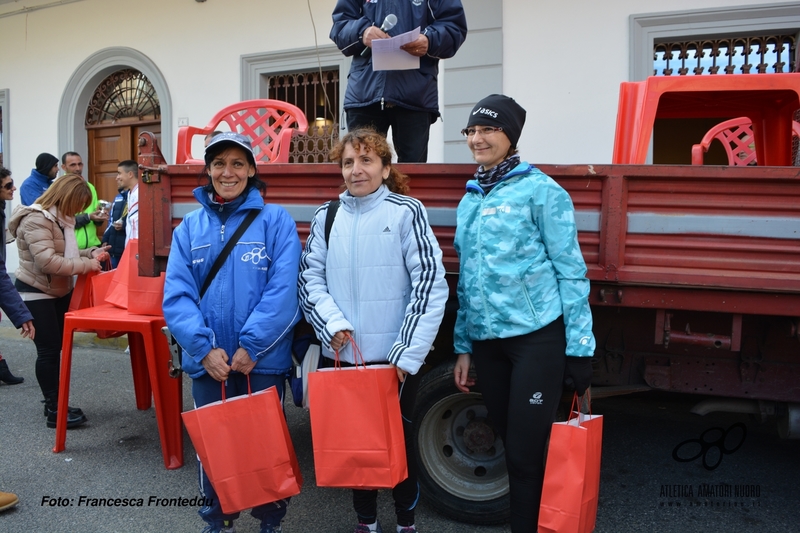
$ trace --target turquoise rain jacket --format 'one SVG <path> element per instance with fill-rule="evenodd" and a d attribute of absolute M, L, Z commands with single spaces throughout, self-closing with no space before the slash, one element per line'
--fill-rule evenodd
<path fill-rule="evenodd" d="M 563 315 L 566 327 L 567 343 L 566 356 L 592 356 L 595 349 L 591 313 L 588 301 L 589 289 L 585 263 L 578 244 L 573 205 L 569 196 L 554 180 L 524 161 L 486 194 L 476 180 L 470 180 L 457 211 L 457 226 L 454 244 L 460 260 L 460 273 L 457 289 L 460 308 L 457 315 L 454 337 L 455 353 L 472 353 L 472 341 L 515 337 L 538 330 Z"/>
<path fill-rule="evenodd" d="M 206 373 L 201 361 L 214 348 L 223 348 L 231 359 L 241 345 L 257 363 L 252 372 L 259 374 L 285 374 L 290 370 L 293 329 L 300 316 L 297 297 L 297 281 L 301 248 L 294 220 L 281 206 L 265 204 L 256 189 L 250 188 L 244 197 L 224 205 L 213 203 L 201 187 L 193 193 L 203 207 L 188 214 L 174 231 L 167 267 L 164 291 L 163 311 L 168 327 L 183 349 L 182 363 L 184 371 L 194 379 Z M 251 224 L 238 241 L 201 300 L 198 295 L 210 269 L 226 243 L 252 208 L 262 212 Z"/>

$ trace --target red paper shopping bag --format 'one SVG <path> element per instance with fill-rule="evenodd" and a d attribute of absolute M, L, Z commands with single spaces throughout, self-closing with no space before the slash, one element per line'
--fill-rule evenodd
<path fill-rule="evenodd" d="M 89 300 L 91 306 L 97 306 L 105 304 L 105 297 L 114 275 L 114 270 L 96 273 L 90 280 Z M 103 339 L 119 337 L 127 333 L 122 332 L 107 330 L 95 330 L 97 337 Z"/>
<path fill-rule="evenodd" d="M 360 366 L 319 369 L 308 376 L 308 398 L 317 486 L 369 489 L 393 487 L 408 477 L 404 437 L 399 402 L 397 372 L 391 365 Z"/>
<path fill-rule="evenodd" d="M 595 527 L 599 490 L 603 419 L 602 415 L 588 415 L 572 410 L 570 420 L 566 422 L 557 422 L 553 424 L 550 437 L 539 516 L 538 533 L 591 533 Z"/>
<path fill-rule="evenodd" d="M 89 297 L 91 306 L 98 306 L 106 303 L 105 299 L 110 287 L 115 274 L 117 270 L 111 270 L 97 273 L 90 279 L 90 293 Z"/>
<path fill-rule="evenodd" d="M 91 302 L 91 280 L 97 273 L 93 271 L 83 274 L 78 275 L 73 289 L 68 310 L 69 311 L 73 311 L 89 307 L 93 305 Z"/>
<path fill-rule="evenodd" d="M 124 309 L 128 309 L 128 289 L 131 253 L 129 247 L 126 247 L 119 261 L 117 268 L 113 270 L 114 273 L 108 286 L 105 301 L 111 304 Z"/>
<path fill-rule="evenodd" d="M 182 418 L 202 465 L 218 496 L 224 513 L 232 513 L 299 494 L 302 484 L 302 478 L 276 387 L 243 396 L 225 399 L 223 385 L 223 400 L 182 413 Z"/>
<path fill-rule="evenodd" d="M 104 304 L 107 288 L 114 274 L 113 270 L 110 271 L 92 272 L 78 276 L 70 302 L 69 311 L 75 311 Z M 85 331 L 94 332 L 98 338 L 104 339 L 122 336 L 125 332 L 120 332 L 105 330 L 82 330 Z"/>
<path fill-rule="evenodd" d="M 126 246 L 126 251 L 130 249 L 130 260 L 128 291 L 128 309 L 130 313 L 135 314 L 152 315 L 159 316 L 163 315 L 162 307 L 165 275 L 163 271 L 159 277 L 140 276 L 138 269 L 138 239 L 131 239 Z"/>
<path fill-rule="evenodd" d="M 159 316 L 163 314 L 162 307 L 165 274 L 163 273 L 158 277 L 139 276 L 138 263 L 138 239 L 131 239 L 126 246 L 106 297 L 106 301 L 118 307 L 124 308 L 133 314 L 138 314 Z"/>

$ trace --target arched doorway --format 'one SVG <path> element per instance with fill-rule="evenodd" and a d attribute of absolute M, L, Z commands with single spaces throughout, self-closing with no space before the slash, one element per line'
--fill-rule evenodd
<path fill-rule="evenodd" d="M 161 124 L 161 110 L 158 96 L 153 85 L 144 74 L 137 70 L 126 68 L 114 72 L 108 76 L 97 86 L 88 104 L 85 117 L 88 144 L 87 177 L 97 190 L 98 198 L 111 201 L 117 193 L 115 178 L 118 162 L 128 159 L 136 159 L 138 155 L 138 136 L 141 131 L 152 131 L 160 140 Z"/>

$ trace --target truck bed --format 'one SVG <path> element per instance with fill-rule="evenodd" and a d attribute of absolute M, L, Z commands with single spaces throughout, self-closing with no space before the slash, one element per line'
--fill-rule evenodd
<path fill-rule="evenodd" d="M 800 169 L 792 167 L 748 167 L 640 165 L 538 165 L 569 192 L 575 206 L 580 243 L 593 284 L 592 303 L 596 305 L 616 305 L 795 316 L 800 308 Z M 156 275 L 165 268 L 173 228 L 185 214 L 199 207 L 190 192 L 205 181 L 202 165 L 167 165 L 148 133 L 142 135 L 140 163 L 145 170 L 140 189 L 140 274 Z M 441 246 L 447 271 L 457 273 L 458 261 L 453 246 L 457 204 L 476 167 L 471 164 L 397 164 L 398 168 L 410 176 L 411 195 L 423 201 Z M 305 240 L 314 211 L 322 203 L 338 196 L 343 179 L 336 164 L 265 164 L 258 167 L 259 176 L 268 184 L 267 201 L 284 206 L 296 220 L 301 240 Z"/>

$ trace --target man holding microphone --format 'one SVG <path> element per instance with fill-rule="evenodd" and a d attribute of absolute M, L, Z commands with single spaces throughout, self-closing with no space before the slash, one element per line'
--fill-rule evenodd
<path fill-rule="evenodd" d="M 368 0 L 338 0 L 332 16 L 333 24 L 330 37 L 346 56 L 353 56 L 344 102 L 348 130 L 371 125 L 385 136 L 390 127 L 399 162 L 426 162 L 430 126 L 439 117 L 437 80 L 439 59 L 453 57 L 466 38 L 467 24 L 461 0 L 407 0 L 400 2 Z M 373 70 L 371 53 L 364 51 L 372 46 L 373 39 L 383 39 L 410 31 L 420 27 L 420 38 L 401 47 L 405 52 L 420 58 L 420 69 L 377 71 Z M 395 15 L 397 23 L 391 29 L 386 22 L 389 15 Z"/>

